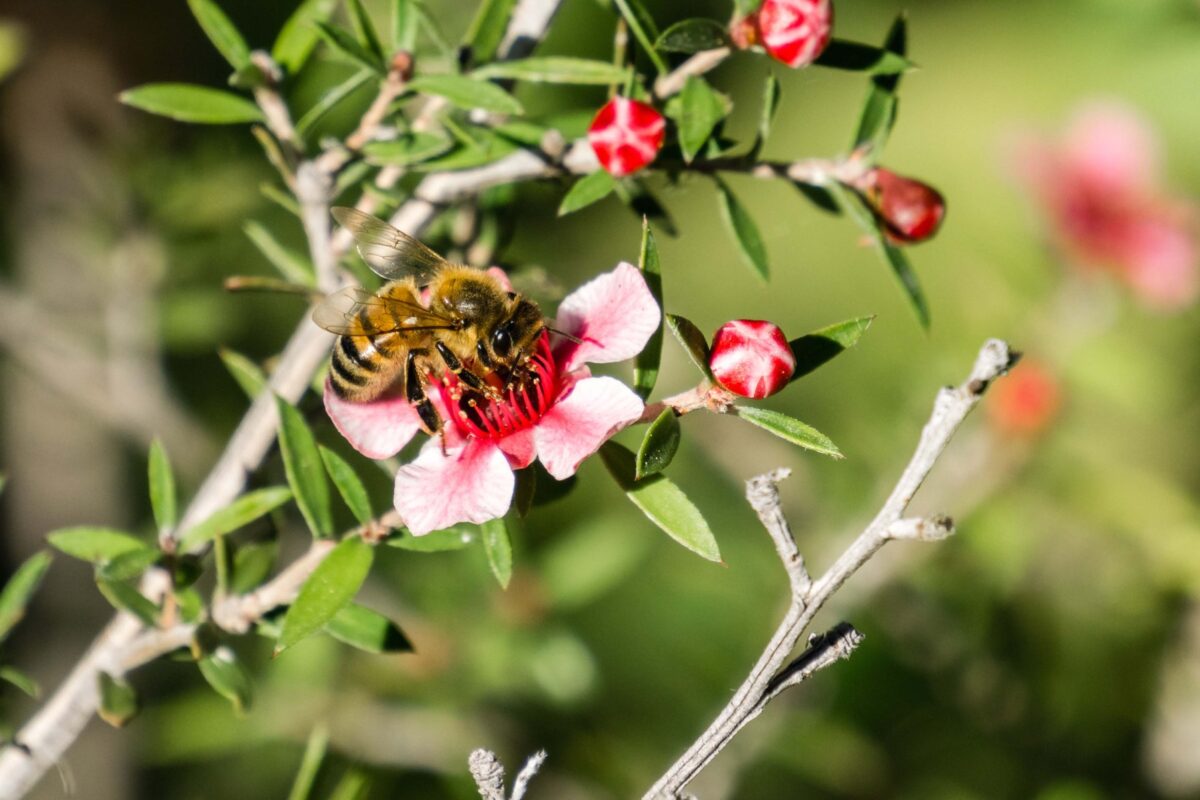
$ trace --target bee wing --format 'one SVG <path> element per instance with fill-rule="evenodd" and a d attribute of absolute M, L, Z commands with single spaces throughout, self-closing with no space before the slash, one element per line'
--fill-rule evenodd
<path fill-rule="evenodd" d="M 335 219 L 353 234 L 360 254 L 369 267 L 377 274 L 389 280 L 394 280 L 412 277 L 419 286 L 428 284 L 436 273 L 447 266 L 447 262 L 438 254 L 416 239 L 381 220 L 352 208 L 344 207 L 333 207 L 332 212 Z"/>
<path fill-rule="evenodd" d="M 325 297 L 312 313 L 314 323 L 326 330 L 339 335 L 373 335 L 398 331 L 448 329 L 459 327 L 457 321 L 416 303 L 393 297 L 380 297 L 360 287 L 348 287 Z M 393 324 L 372 324 L 369 329 L 363 325 L 362 310 L 373 308 L 385 310 L 387 314 L 386 319 L 397 321 Z"/>

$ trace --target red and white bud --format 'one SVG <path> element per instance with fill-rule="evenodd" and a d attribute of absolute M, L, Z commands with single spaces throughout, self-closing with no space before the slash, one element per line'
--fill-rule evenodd
<path fill-rule="evenodd" d="M 877 217 L 883 222 L 890 238 L 897 243 L 908 244 L 922 242 L 932 237 L 940 227 L 946 211 L 945 199 L 937 190 L 920 181 L 900 175 L 883 168 L 874 168 L 863 175 L 855 185 L 868 201 Z"/>
<path fill-rule="evenodd" d="M 726 323 L 718 329 L 713 339 L 709 363 L 710 370 L 719 384 L 736 395 L 753 399 L 762 399 L 779 391 L 788 383 L 795 371 L 796 361 L 788 341 L 780 328 L 771 322 L 760 320 L 735 320 Z"/>
<path fill-rule="evenodd" d="M 764 0 L 756 13 L 758 41 L 771 57 L 792 68 L 802 68 L 814 62 L 825 49 L 831 38 L 833 22 L 832 0 Z"/>
<path fill-rule="evenodd" d="M 664 116 L 650 105 L 623 97 L 614 97 L 599 110 L 588 129 L 588 140 L 602 167 L 615 177 L 623 177 L 644 168 L 654 160 L 664 141 L 666 124 Z"/>
<path fill-rule="evenodd" d="M 995 385 L 986 405 L 992 426 L 1002 434 L 1033 438 L 1044 432 L 1055 418 L 1061 405 L 1061 395 L 1058 379 L 1043 364 L 1025 358 L 1009 375 Z"/>

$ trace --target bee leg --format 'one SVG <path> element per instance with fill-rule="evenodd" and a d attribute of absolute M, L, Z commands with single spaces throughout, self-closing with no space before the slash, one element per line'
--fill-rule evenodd
<path fill-rule="evenodd" d="M 439 340 L 436 347 L 440 356 L 447 366 L 464 384 L 494 400 L 502 399 L 500 393 L 493 387 L 484 382 L 481 378 L 466 368 L 449 347 Z"/>
<path fill-rule="evenodd" d="M 485 373 L 491 372 L 493 366 L 492 361 L 485 344 L 482 339 L 477 341 L 476 350 L 476 360 L 483 369 Z"/>
<path fill-rule="evenodd" d="M 426 393 L 423 377 L 418 367 L 418 358 L 428 354 L 423 350 L 409 350 L 406 361 L 405 386 L 406 399 L 417 411 L 421 421 L 423 430 L 431 436 L 442 433 L 442 424 L 436 409 Z M 443 450 L 445 445 L 443 435 Z"/>

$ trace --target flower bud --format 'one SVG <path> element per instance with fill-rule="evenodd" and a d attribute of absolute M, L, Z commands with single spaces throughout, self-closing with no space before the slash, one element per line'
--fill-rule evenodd
<path fill-rule="evenodd" d="M 814 62 L 830 42 L 833 20 L 832 0 L 764 0 L 757 12 L 758 40 L 771 57 L 792 68 L 802 68 Z"/>
<path fill-rule="evenodd" d="M 588 140 L 602 167 L 615 177 L 622 177 L 642 169 L 653 161 L 663 144 L 666 124 L 663 115 L 648 104 L 618 96 L 613 98 L 600 109 L 588 130 Z"/>
<path fill-rule="evenodd" d="M 899 175 L 883 168 L 873 168 L 854 184 L 864 195 L 876 215 L 884 224 L 889 237 L 898 243 L 917 243 L 930 238 L 936 233 L 945 214 L 945 200 L 937 190 L 922 182 Z"/>
<path fill-rule="evenodd" d="M 795 358 L 787 339 L 779 327 L 768 321 L 756 320 L 735 320 L 726 323 L 717 330 L 712 345 L 709 366 L 714 377 L 721 386 L 742 397 L 761 399 L 776 393 L 786 385 L 794 373 L 796 364 Z"/>
<path fill-rule="evenodd" d="M 1045 366 L 1029 359 L 1025 359 L 1002 380 L 995 385 L 987 403 L 989 421 L 1000 433 L 1028 438 L 1034 438 L 1045 431 L 1057 414 L 1061 403 L 1059 384 L 1057 379 Z"/>

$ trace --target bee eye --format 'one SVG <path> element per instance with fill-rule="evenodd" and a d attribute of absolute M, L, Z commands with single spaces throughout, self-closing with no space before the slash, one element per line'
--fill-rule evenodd
<path fill-rule="evenodd" d="M 508 325 L 502 325 L 493 332 L 491 339 L 491 347 L 496 356 L 501 357 L 507 356 L 512 346 L 512 338 L 510 334 Z"/>

